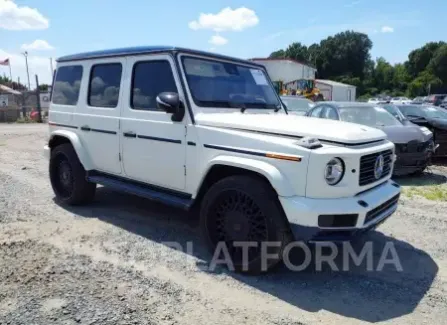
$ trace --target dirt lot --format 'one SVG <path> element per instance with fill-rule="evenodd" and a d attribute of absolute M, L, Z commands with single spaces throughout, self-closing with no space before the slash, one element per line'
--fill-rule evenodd
<path fill-rule="evenodd" d="M 356 324 L 368 322 L 379 322 L 397 324 L 447 324 L 447 205 L 442 196 L 436 195 L 431 200 L 421 197 L 421 189 L 430 190 L 427 184 L 435 182 L 442 192 L 445 181 L 440 168 L 433 168 L 433 174 L 418 180 L 402 179 L 406 189 L 397 213 L 375 232 L 362 239 L 372 241 L 378 253 L 388 241 L 394 244 L 403 267 L 402 273 L 389 266 L 383 272 L 367 271 L 364 265 L 349 271 L 329 271 L 317 272 L 311 268 L 297 274 L 282 267 L 267 275 L 256 277 L 240 276 L 221 269 L 217 272 L 205 272 L 202 267 L 210 258 L 201 242 L 196 221 L 187 214 L 140 199 L 100 188 L 94 205 L 74 209 L 59 206 L 55 201 L 48 181 L 47 163 L 41 155 L 47 132 L 45 125 L 0 125 L 0 324 L 307 324 Z M 166 245 L 167 241 L 193 242 L 193 252 L 186 253 L 175 250 Z"/>

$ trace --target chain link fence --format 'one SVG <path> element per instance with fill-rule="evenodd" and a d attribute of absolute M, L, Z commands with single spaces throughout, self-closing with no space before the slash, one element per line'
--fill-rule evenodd
<path fill-rule="evenodd" d="M 50 98 L 50 94 L 47 92 L 43 92 L 39 94 L 35 91 L 22 91 L 21 94 L 1 93 L 0 91 L 0 122 L 5 122 L 30 121 L 38 119 L 38 104 L 40 101 L 41 112 L 43 121 L 47 121 Z"/>

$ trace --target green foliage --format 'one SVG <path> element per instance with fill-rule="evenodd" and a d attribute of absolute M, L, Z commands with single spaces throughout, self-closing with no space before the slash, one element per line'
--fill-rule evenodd
<path fill-rule="evenodd" d="M 37 123 L 37 121 L 32 119 L 28 117 L 22 118 L 24 117 L 20 117 L 20 118 L 16 120 L 16 123 L 22 124 L 33 123 Z"/>
<path fill-rule="evenodd" d="M 427 68 L 435 53 L 441 46 L 447 44 L 443 42 L 429 42 L 422 47 L 418 49 L 412 51 L 409 55 L 409 59 L 406 64 L 408 72 L 413 78 L 417 76 Z"/>
<path fill-rule="evenodd" d="M 302 62 L 307 62 L 308 56 L 308 50 L 306 46 L 298 42 L 296 42 L 289 45 L 289 46 L 285 51 L 285 57 L 293 59 Z"/>
<path fill-rule="evenodd" d="M 1 84 L 16 90 L 22 91 L 28 89 L 24 85 L 20 83 L 20 84 L 16 82 L 5 76 L 0 76 L 0 84 Z"/>
<path fill-rule="evenodd" d="M 285 49 L 276 51 L 271 54 L 270 58 L 289 58 L 304 62 L 317 68 L 317 78 L 324 79 L 329 79 L 357 86 L 357 94 L 360 100 L 380 95 L 400 96 L 407 95 L 411 97 L 427 95 L 430 88 L 430 93 L 439 92 L 447 92 L 447 42 L 431 42 L 409 53 L 408 61 L 392 65 L 383 58 L 377 58 L 374 62 L 369 55 L 372 47 L 372 42 L 366 34 L 350 31 L 346 31 L 329 37 L 308 47 L 298 42 L 294 42 Z"/>
<path fill-rule="evenodd" d="M 49 88 L 49 85 L 47 84 L 40 84 L 39 86 L 39 90 L 42 92 L 47 92 Z"/>
<path fill-rule="evenodd" d="M 434 54 L 428 65 L 428 70 L 434 75 L 441 80 L 443 84 L 447 84 L 447 44 L 445 44 L 438 48 Z"/>
<path fill-rule="evenodd" d="M 407 91 L 410 96 L 421 96 L 427 94 L 431 89 L 431 92 L 435 91 L 442 88 L 442 81 L 434 75 L 428 71 L 422 71 L 418 76 L 418 77 L 411 82 L 408 87 L 408 91 Z"/>
<path fill-rule="evenodd" d="M 277 50 L 279 51 L 275 51 L 270 54 L 269 58 L 283 58 L 287 57 L 285 55 L 285 51 L 283 50 Z"/>

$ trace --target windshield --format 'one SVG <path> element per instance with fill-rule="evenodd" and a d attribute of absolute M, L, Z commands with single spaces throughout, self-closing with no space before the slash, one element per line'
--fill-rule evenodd
<path fill-rule="evenodd" d="M 397 125 L 401 125 L 401 123 L 383 108 L 379 107 L 367 106 L 353 106 L 351 107 L 340 107 L 339 112 L 342 120 L 348 122 L 362 124 L 367 126 L 376 127 L 390 126 Z"/>
<path fill-rule="evenodd" d="M 400 121 L 402 121 L 406 120 L 406 118 L 403 114 L 399 109 L 397 106 L 393 105 L 383 105 L 384 109 L 386 110 L 397 119 Z"/>
<path fill-rule="evenodd" d="M 202 107 L 237 108 L 244 108 L 275 109 L 281 107 L 278 97 L 263 70 L 259 68 L 245 66 L 241 64 L 224 62 L 210 59 L 204 59 L 188 57 L 184 57 L 182 61 L 192 97 L 196 105 Z"/>
<path fill-rule="evenodd" d="M 306 99 L 301 98 L 281 97 L 281 99 L 287 107 L 287 110 L 292 111 L 306 112 L 315 105 L 310 101 Z"/>
<path fill-rule="evenodd" d="M 424 111 L 426 117 L 433 118 L 447 119 L 447 112 L 446 112 L 443 110 L 436 107 L 426 106 L 428 107 L 423 107 L 423 111 Z"/>
<path fill-rule="evenodd" d="M 403 106 L 398 106 L 401 111 L 408 117 L 412 118 L 417 117 L 432 118 L 436 118 L 447 119 L 447 112 L 446 112 L 442 109 L 433 106 L 415 105 L 401 105 Z"/>

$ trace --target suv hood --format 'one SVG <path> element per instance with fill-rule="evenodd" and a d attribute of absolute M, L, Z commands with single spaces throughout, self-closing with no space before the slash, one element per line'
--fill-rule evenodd
<path fill-rule="evenodd" d="M 292 115 L 287 115 L 282 113 L 274 114 L 262 113 L 264 114 L 250 113 L 246 111 L 245 113 L 238 112 L 230 113 L 200 113 L 195 116 L 196 121 L 199 125 L 268 133 L 281 136 L 314 137 L 324 141 L 336 142 L 342 144 L 356 144 L 386 139 L 386 134 L 381 130 L 361 125 L 346 122 Z"/>

